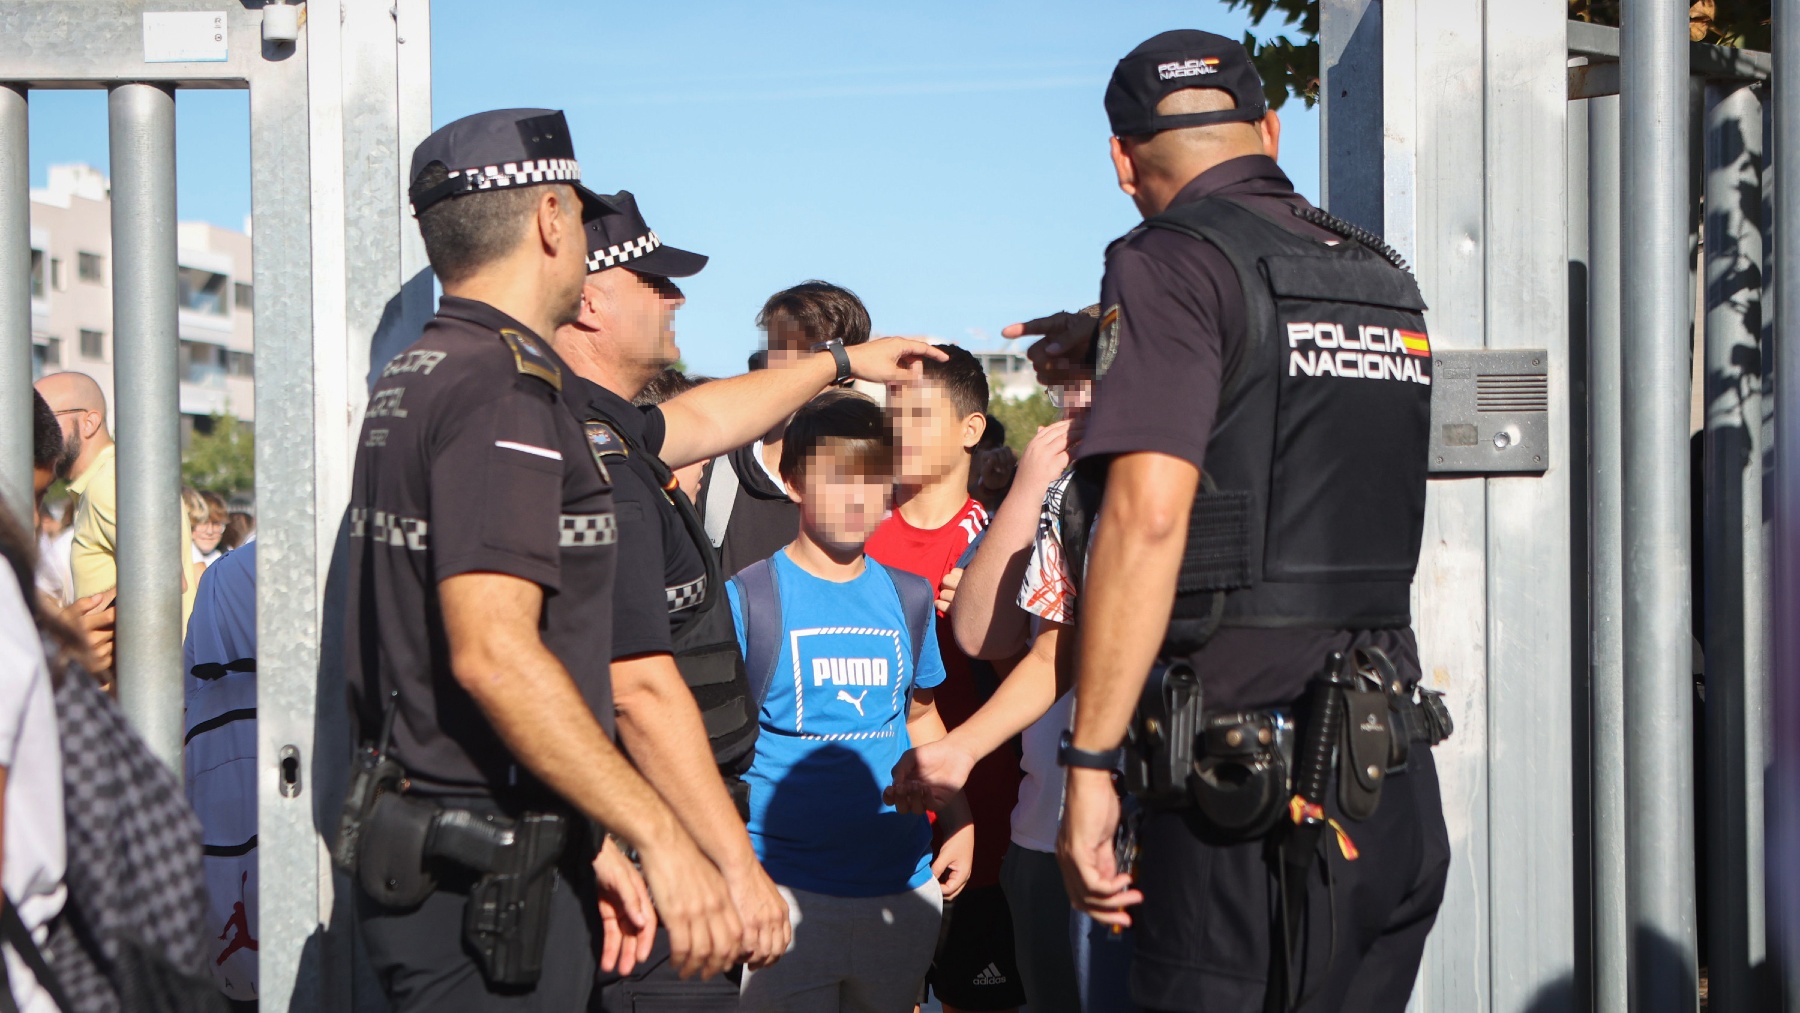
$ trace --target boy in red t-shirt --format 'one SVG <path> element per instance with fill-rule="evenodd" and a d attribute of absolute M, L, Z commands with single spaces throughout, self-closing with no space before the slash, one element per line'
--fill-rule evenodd
<path fill-rule="evenodd" d="M 987 426 L 988 383 L 980 363 L 968 351 L 953 345 L 939 345 L 949 359 L 924 362 L 922 382 L 891 387 L 888 401 L 900 453 L 894 511 L 867 541 L 866 553 L 884 565 L 923 576 L 939 590 L 939 613 L 945 608 L 945 582 L 988 522 L 988 511 L 968 494 L 972 454 Z M 968 886 L 947 910 L 948 928 L 930 975 L 932 989 L 946 1011 L 1007 1011 L 1024 1003 L 1008 907 L 999 886 L 999 872 L 1010 838 L 1010 819 L 1021 777 L 1016 752 L 998 749 L 975 766 L 964 789 L 975 821 L 975 862 Z M 993 670 L 970 660 L 957 646 L 949 623 L 938 625 L 939 645 L 947 675 L 937 692 L 937 706 L 948 729 L 972 716 L 994 689 Z"/>

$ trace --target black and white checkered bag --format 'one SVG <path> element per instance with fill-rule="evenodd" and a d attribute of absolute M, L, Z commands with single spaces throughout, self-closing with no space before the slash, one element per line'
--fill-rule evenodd
<path fill-rule="evenodd" d="M 46 957 L 73 1006 L 62 1013 L 176 1013 L 223 1011 L 227 1005 L 206 970 L 207 897 L 203 875 L 201 827 L 173 773 L 154 756 L 118 707 L 78 665 L 69 665 L 54 693 L 63 760 L 68 900 L 45 948 Z"/>

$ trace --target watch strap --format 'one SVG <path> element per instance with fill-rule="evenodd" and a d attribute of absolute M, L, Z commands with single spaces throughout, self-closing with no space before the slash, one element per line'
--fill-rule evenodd
<path fill-rule="evenodd" d="M 852 368 L 851 361 L 841 339 L 832 339 L 813 346 L 813 351 L 829 352 L 833 357 L 836 367 L 836 375 L 832 383 L 840 384 L 852 378 Z"/>
<path fill-rule="evenodd" d="M 1062 734 L 1057 756 L 1059 766 L 1111 771 L 1117 770 L 1122 756 L 1122 746 L 1103 752 L 1091 751 L 1077 748 L 1073 745 L 1071 732 L 1065 730 Z"/>

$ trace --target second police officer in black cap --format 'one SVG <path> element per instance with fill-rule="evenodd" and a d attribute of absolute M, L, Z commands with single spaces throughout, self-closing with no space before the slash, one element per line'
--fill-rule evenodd
<path fill-rule="evenodd" d="M 410 194 L 428 255 L 445 295 L 420 340 L 386 364 L 372 392 L 357 450 L 351 495 L 346 656 L 351 709 L 362 740 L 334 856 L 356 878 L 362 938 L 395 1011 L 562 1011 L 583 1009 L 594 983 L 600 908 L 643 912 L 643 881 L 669 930 L 675 963 L 686 973 L 715 976 L 739 958 L 743 934 L 726 883 L 672 809 L 615 747 L 609 666 L 618 528 L 610 479 L 568 403 L 569 370 L 546 339 L 578 315 L 589 250 L 582 218 L 608 210 L 607 202 L 583 187 L 563 114 L 533 109 L 489 112 L 459 119 L 430 135 L 413 154 Z M 637 849 L 643 880 L 610 843 L 597 861 L 597 826 Z"/>
<path fill-rule="evenodd" d="M 1117 178 L 1146 221 L 1108 249 L 1093 361 L 1099 380 L 1087 428 L 1063 532 L 1079 541 L 1097 514 L 1081 575 L 1078 707 L 1061 759 L 1069 769 L 1060 854 L 1071 899 L 1102 922 L 1136 927 L 1132 998 L 1151 1010 L 1403 1010 L 1447 880 L 1448 844 L 1430 746 L 1449 731 L 1441 700 L 1417 690 L 1420 675 L 1409 605 L 1424 516 L 1431 363 L 1417 284 L 1380 241 L 1309 206 L 1274 163 L 1280 126 L 1241 44 L 1206 32 L 1172 31 L 1147 40 L 1119 62 L 1105 95 Z M 1122 833 L 1112 771 L 1122 764 L 1146 806 Z"/>
<path fill-rule="evenodd" d="M 879 339 L 852 348 L 828 347 L 783 366 L 706 384 L 653 408 L 631 403 L 652 379 L 680 358 L 671 321 L 686 298 L 674 279 L 697 275 L 708 258 L 666 245 L 640 214 L 634 194 L 622 192 L 602 198 L 607 208 L 587 221 L 587 273 L 575 315 L 555 331 L 554 346 L 565 366 L 563 394 L 613 486 L 619 533 L 619 564 L 612 605 L 612 686 L 621 743 L 663 796 L 681 800 L 675 814 L 723 874 L 745 928 L 743 952 L 752 969 L 764 966 L 784 953 L 791 935 L 787 906 L 757 860 L 745 828 L 748 788 L 741 778 L 752 758 L 757 726 L 716 551 L 671 471 L 749 444 L 832 383 L 852 377 L 880 383 L 908 378 L 912 359 L 944 356 L 924 343 L 904 338 Z M 737 985 L 729 979 L 679 981 L 664 934 L 632 934 L 626 945 L 637 945 L 602 990 L 602 1008 L 623 1013 L 736 1007 Z"/>

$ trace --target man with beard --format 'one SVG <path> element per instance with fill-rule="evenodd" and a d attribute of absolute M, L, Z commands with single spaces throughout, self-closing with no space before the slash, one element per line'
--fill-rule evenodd
<path fill-rule="evenodd" d="M 87 597 L 117 585 L 114 537 L 116 533 L 116 477 L 115 446 L 107 427 L 105 398 L 98 384 L 90 376 L 75 372 L 60 372 L 43 377 L 35 385 L 58 419 L 63 439 L 63 455 L 57 471 L 69 482 L 69 491 L 76 503 L 70 559 L 75 585 L 68 597 Z"/>

